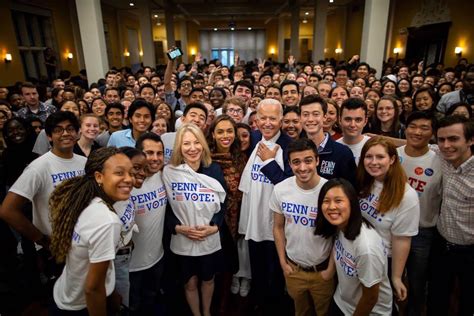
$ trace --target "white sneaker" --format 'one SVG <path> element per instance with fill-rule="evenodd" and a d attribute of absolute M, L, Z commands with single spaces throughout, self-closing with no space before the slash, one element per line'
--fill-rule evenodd
<path fill-rule="evenodd" d="M 241 283 L 240 290 L 240 296 L 243 297 L 247 297 L 247 296 L 249 293 L 251 286 L 251 280 L 246 278 L 243 278 Z"/>
<path fill-rule="evenodd" d="M 232 281 L 230 289 L 232 294 L 235 294 L 239 293 L 240 287 L 240 282 L 239 278 L 234 276 L 232 279 Z"/>

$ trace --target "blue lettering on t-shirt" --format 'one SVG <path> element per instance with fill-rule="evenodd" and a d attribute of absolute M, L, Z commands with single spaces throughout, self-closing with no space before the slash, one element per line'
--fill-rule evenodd
<path fill-rule="evenodd" d="M 77 170 L 75 171 L 70 171 L 62 172 L 54 174 L 51 174 L 52 182 L 53 180 L 53 185 L 55 186 L 59 184 L 63 181 L 68 179 L 83 175 L 85 173 L 84 170 Z"/>
<path fill-rule="evenodd" d="M 272 184 L 272 183 L 264 174 L 260 172 L 261 165 L 259 164 L 253 164 L 252 166 L 251 173 L 251 177 L 252 181 L 253 181 Z"/>
<path fill-rule="evenodd" d="M 383 216 L 384 215 L 379 213 L 376 207 L 378 203 L 378 199 L 377 197 L 376 199 L 374 194 L 370 194 L 365 198 L 359 199 L 359 203 L 361 211 L 366 213 L 373 218 L 379 222 L 382 222 Z"/>
<path fill-rule="evenodd" d="M 357 271 L 355 261 L 355 259 L 353 255 L 344 249 L 344 248 L 341 241 L 337 238 L 334 245 L 336 257 L 336 261 L 340 266 L 343 270 L 346 275 L 350 277 L 357 277 Z"/>
<path fill-rule="evenodd" d="M 300 204 L 288 202 L 281 202 L 281 210 L 285 215 L 287 219 L 295 224 L 304 226 L 309 227 L 315 227 L 316 223 L 315 221 L 317 216 L 317 206 L 311 206 Z"/>
<path fill-rule="evenodd" d="M 180 202 L 186 201 L 199 202 L 211 203 L 215 202 L 215 194 L 214 190 L 210 189 L 199 183 L 185 182 L 172 182 L 171 184 L 172 196 L 172 200 Z"/>

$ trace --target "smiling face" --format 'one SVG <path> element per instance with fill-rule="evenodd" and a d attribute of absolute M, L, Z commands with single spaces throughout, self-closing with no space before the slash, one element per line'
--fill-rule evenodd
<path fill-rule="evenodd" d="M 130 123 L 132 124 L 133 130 L 139 133 L 143 133 L 147 131 L 150 127 L 152 123 L 151 113 L 147 107 L 142 107 L 138 109 L 137 109 L 130 118 Z"/>
<path fill-rule="evenodd" d="M 305 189 L 309 189 L 313 187 L 318 181 L 319 177 L 316 170 L 319 160 L 311 149 L 302 151 L 294 152 L 290 154 L 289 161 L 290 166 L 293 172 L 296 177 L 296 181 L 299 187 Z"/>
<path fill-rule="evenodd" d="M 280 129 L 282 124 L 282 119 L 281 106 L 278 102 L 277 104 L 265 104 L 260 106 L 257 112 L 257 125 L 265 140 L 269 140 L 277 134 Z"/>
<path fill-rule="evenodd" d="M 418 119 L 412 121 L 407 125 L 405 133 L 406 135 L 407 145 L 418 149 L 425 148 L 428 144 L 433 134 L 433 130 L 431 125 L 431 121 L 427 119 Z"/>
<path fill-rule="evenodd" d="M 191 108 L 187 113 L 186 115 L 182 117 L 183 124 L 184 123 L 192 123 L 194 124 L 202 130 L 204 130 L 206 126 L 206 121 L 207 119 L 206 114 L 202 109 L 198 108 Z"/>
<path fill-rule="evenodd" d="M 444 159 L 450 163 L 456 168 L 460 166 L 464 162 L 472 156 L 471 147 L 473 143 L 473 139 L 466 139 L 464 133 L 463 124 L 459 123 L 448 126 L 439 128 L 437 132 L 437 136 L 438 144 L 439 148 Z"/>
<path fill-rule="evenodd" d="M 314 135 L 323 132 L 323 125 L 325 118 L 321 104 L 317 103 L 311 103 L 301 107 L 301 121 L 303 128 L 307 134 Z"/>
<path fill-rule="evenodd" d="M 121 128 L 123 119 L 124 117 L 120 109 L 116 108 L 110 108 L 106 116 L 110 126 L 111 127 L 115 129 L 117 129 Z"/>
<path fill-rule="evenodd" d="M 103 116 L 105 114 L 106 104 L 103 100 L 100 99 L 96 99 L 92 104 L 92 111 L 95 115 L 99 116 Z"/>
<path fill-rule="evenodd" d="M 389 122 L 394 120 L 395 116 L 395 108 L 393 103 L 389 100 L 380 100 L 377 107 L 376 112 L 377 118 L 383 123 Z"/>
<path fill-rule="evenodd" d="M 185 161 L 189 166 L 194 167 L 199 167 L 203 151 L 203 147 L 195 135 L 191 131 L 186 131 L 183 136 L 181 147 L 181 153 Z"/>
<path fill-rule="evenodd" d="M 60 110 L 63 111 L 67 111 L 71 112 L 78 118 L 79 118 L 81 113 L 79 107 L 75 102 L 71 101 L 67 101 L 63 103 Z"/>
<path fill-rule="evenodd" d="M 133 178 L 133 186 L 136 188 L 141 188 L 146 177 L 146 173 L 147 161 L 145 155 L 141 154 L 134 156 L 131 159 L 132 165 L 132 169 L 131 174 Z"/>
<path fill-rule="evenodd" d="M 164 164 L 164 155 L 163 144 L 150 139 L 145 139 L 142 144 L 143 148 L 143 152 L 145 153 L 147 162 L 147 166 L 146 170 L 148 177 L 156 173 L 162 169 Z"/>
<path fill-rule="evenodd" d="M 385 147 L 379 144 L 369 147 L 363 159 L 364 167 L 368 174 L 378 181 L 383 182 L 391 166 L 394 163 L 396 156 L 390 157 Z"/>
<path fill-rule="evenodd" d="M 155 133 L 160 136 L 167 132 L 167 124 L 165 119 L 163 118 L 158 118 L 153 122 L 152 127 L 152 132 Z"/>
<path fill-rule="evenodd" d="M 321 210 L 324 216 L 328 222 L 332 225 L 336 226 L 342 231 L 347 225 L 349 221 L 351 210 L 351 205 L 349 199 L 342 188 L 339 186 L 335 186 L 328 190 L 326 194 L 323 199 L 321 206 Z"/>
<path fill-rule="evenodd" d="M 241 143 L 241 151 L 245 151 L 249 148 L 250 144 L 250 134 L 247 129 L 240 127 L 239 127 L 237 131 L 240 143 Z"/>
<path fill-rule="evenodd" d="M 232 144 L 235 140 L 236 135 L 235 134 L 234 126 L 230 121 L 226 120 L 222 120 L 216 125 L 212 135 L 215 141 L 218 152 L 229 152 Z"/>
<path fill-rule="evenodd" d="M 342 105 L 343 101 L 349 98 L 349 97 L 346 90 L 345 89 L 340 87 L 336 87 L 333 91 L 331 97 L 337 104 L 340 107 Z"/>
<path fill-rule="evenodd" d="M 78 138 L 78 134 L 74 127 L 69 120 L 61 122 L 53 128 L 51 136 L 48 135 L 48 139 L 53 143 L 53 152 L 58 154 L 65 153 L 63 154 L 71 153 L 76 142 Z"/>
<path fill-rule="evenodd" d="M 96 171 L 94 176 L 96 181 L 100 185 L 107 196 L 113 201 L 120 201 L 127 200 L 130 196 L 133 184 L 132 171 L 133 165 L 129 158 L 123 154 L 116 154 L 107 159 L 104 164 L 103 169 L 101 172 Z"/>
<path fill-rule="evenodd" d="M 13 143 L 17 144 L 21 144 L 22 143 L 26 140 L 27 132 L 25 128 L 21 123 L 16 120 L 11 120 L 7 126 L 7 131 L 9 140 Z M 2 114 L 0 113 L 0 115 L 4 115 Z"/>
<path fill-rule="evenodd" d="M 323 123 L 324 132 L 325 131 L 330 131 L 338 119 L 337 114 L 337 110 L 335 106 L 331 103 L 328 102 L 327 105 L 327 111 L 325 119 Z"/>
<path fill-rule="evenodd" d="M 214 107 L 215 109 L 219 108 L 223 105 L 224 101 L 224 96 L 221 91 L 217 90 L 213 90 L 210 94 L 209 98 L 211 103 Z"/>
<path fill-rule="evenodd" d="M 300 100 L 299 99 L 299 95 L 297 86 L 292 84 L 287 84 L 289 85 L 285 85 L 282 89 L 282 101 L 285 106 L 297 106 Z"/>
<path fill-rule="evenodd" d="M 424 111 L 429 110 L 432 108 L 433 104 L 433 100 L 430 95 L 428 91 L 422 91 L 416 95 L 415 102 L 416 108 L 421 111 Z"/>
<path fill-rule="evenodd" d="M 382 91 L 382 93 L 385 95 L 394 95 L 396 90 L 396 87 L 394 83 L 392 82 L 388 82 L 383 86 Z"/>
<path fill-rule="evenodd" d="M 282 131 L 292 138 L 293 139 L 298 139 L 300 134 L 302 130 L 302 126 L 300 117 L 297 113 L 293 112 L 289 112 L 284 115 L 282 125 Z"/>
<path fill-rule="evenodd" d="M 340 121 L 340 126 L 344 137 L 353 139 L 357 138 L 361 135 L 364 128 L 367 122 L 367 118 L 365 112 L 362 108 L 353 109 L 349 109 L 345 108 L 342 111 Z"/>
<path fill-rule="evenodd" d="M 98 118 L 94 117 L 86 117 L 82 119 L 80 131 L 81 131 L 81 136 L 89 140 L 95 140 L 100 131 L 99 126 L 99 122 Z"/>

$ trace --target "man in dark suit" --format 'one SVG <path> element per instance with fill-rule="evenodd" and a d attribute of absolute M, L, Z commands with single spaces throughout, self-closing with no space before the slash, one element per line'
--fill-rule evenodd
<path fill-rule="evenodd" d="M 249 248 L 253 285 L 256 294 L 257 304 L 263 308 L 263 312 L 273 314 L 278 310 L 279 306 L 276 302 L 282 302 L 284 291 L 284 279 L 274 241 L 273 232 L 273 215 L 268 203 L 275 185 L 291 176 L 292 172 L 288 162 L 287 146 L 292 141 L 290 137 L 280 131 L 283 115 L 283 108 L 279 101 L 272 99 L 265 99 L 257 106 L 257 125 L 259 129 L 251 134 L 250 158 L 243 172 L 239 188 L 243 193 L 239 231 L 249 243 Z"/>

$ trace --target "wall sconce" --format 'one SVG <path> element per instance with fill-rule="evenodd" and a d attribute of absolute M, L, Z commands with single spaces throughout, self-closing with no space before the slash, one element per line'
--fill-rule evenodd
<path fill-rule="evenodd" d="M 70 63 L 71 62 L 73 58 L 73 54 L 72 53 L 68 53 L 67 55 L 67 59 Z"/>
<path fill-rule="evenodd" d="M 397 47 L 396 46 L 393 50 L 393 52 L 396 56 L 396 59 L 398 59 L 399 55 L 400 51 L 401 53 L 401 48 Z"/>
<path fill-rule="evenodd" d="M 143 57 L 143 51 L 140 51 L 139 54 L 139 56 Z"/>
<path fill-rule="evenodd" d="M 335 51 L 336 54 L 341 54 L 343 50 L 341 49 L 343 48 L 336 48 Z"/>
<path fill-rule="evenodd" d="M 459 57 L 461 57 L 462 56 L 463 48 L 461 47 L 455 47 L 455 54 Z"/>
<path fill-rule="evenodd" d="M 190 50 L 190 54 L 193 56 L 197 55 L 196 54 L 196 49 L 195 48 L 191 48 Z"/>
<path fill-rule="evenodd" d="M 126 51 L 125 50 L 124 55 L 125 57 L 129 57 L 130 56 L 130 52 Z"/>
<path fill-rule="evenodd" d="M 275 49 L 273 46 L 270 50 L 270 54 L 273 55 L 275 54 Z"/>
<path fill-rule="evenodd" d="M 12 55 L 10 53 L 6 53 L 8 54 L 5 54 L 5 58 L 4 59 L 5 63 L 10 63 L 12 60 Z"/>
<path fill-rule="evenodd" d="M 328 51 L 328 49 L 326 48 L 324 48 L 324 53 L 327 53 Z"/>

